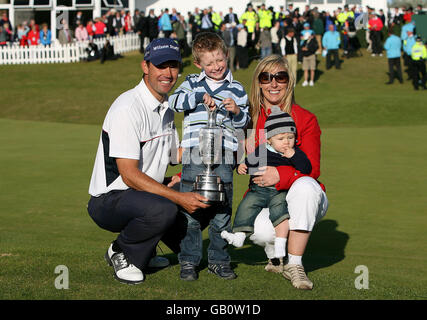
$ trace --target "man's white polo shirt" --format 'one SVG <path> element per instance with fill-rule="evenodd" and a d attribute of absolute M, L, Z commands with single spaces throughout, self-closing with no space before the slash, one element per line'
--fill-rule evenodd
<path fill-rule="evenodd" d="M 89 189 L 89 195 L 98 196 L 113 190 L 125 190 L 129 188 L 123 181 L 119 173 L 115 159 L 122 158 L 139 160 L 139 169 L 144 173 L 162 184 L 170 160 L 171 151 L 179 146 L 179 138 L 174 123 L 174 112 L 168 108 L 167 98 L 162 104 L 151 94 L 143 79 L 136 87 L 120 95 L 114 102 L 110 108 L 103 123 L 102 130 Z"/>

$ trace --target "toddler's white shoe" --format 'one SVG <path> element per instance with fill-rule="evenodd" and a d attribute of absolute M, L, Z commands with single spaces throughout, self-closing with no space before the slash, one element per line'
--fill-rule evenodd
<path fill-rule="evenodd" d="M 221 233 L 221 237 L 227 241 L 230 244 L 236 247 L 242 247 L 244 243 L 246 236 L 245 232 L 230 233 L 226 231 L 222 231 Z"/>
<path fill-rule="evenodd" d="M 305 80 L 302 84 L 303 87 L 306 87 L 308 84 L 307 80 L 306 82 Z"/>

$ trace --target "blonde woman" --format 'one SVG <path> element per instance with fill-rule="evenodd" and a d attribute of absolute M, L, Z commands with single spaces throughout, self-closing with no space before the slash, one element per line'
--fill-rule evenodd
<path fill-rule="evenodd" d="M 282 111 L 291 115 L 296 125 L 296 144 L 307 156 L 311 163 L 312 169 L 310 174 L 304 175 L 292 166 L 266 167 L 262 174 L 253 179 L 253 183 L 263 186 L 275 186 L 277 190 L 289 190 L 286 199 L 290 218 L 280 225 L 288 236 L 286 240 L 287 245 L 288 259 L 285 263 L 274 266 L 273 262 L 274 242 L 275 233 L 265 208 L 260 214 L 255 222 L 254 234 L 249 238 L 255 243 L 264 245 L 269 261 L 266 270 L 276 272 L 282 272 L 284 277 L 292 282 L 293 287 L 312 290 L 313 284 L 307 276 L 302 265 L 302 258 L 313 227 L 326 213 L 328 204 L 324 185 L 316 181 L 320 174 L 320 139 L 321 131 L 315 115 L 295 103 L 293 90 L 295 82 L 295 78 L 289 70 L 287 60 L 279 55 L 271 55 L 260 61 L 254 72 L 250 96 L 250 113 L 252 122 L 249 126 L 250 131 L 247 143 L 247 153 L 253 151 L 258 145 L 266 142 L 266 136 L 263 130 L 267 118 L 273 106 L 279 106 Z"/>

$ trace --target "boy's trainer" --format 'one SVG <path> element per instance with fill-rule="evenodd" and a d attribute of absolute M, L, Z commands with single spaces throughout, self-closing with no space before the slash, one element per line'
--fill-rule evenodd
<path fill-rule="evenodd" d="M 235 279 L 237 276 L 231 268 L 229 264 L 208 264 L 208 272 L 216 275 L 224 279 L 231 280 L 231 279 Z"/>
<path fill-rule="evenodd" d="M 164 257 L 158 256 L 153 256 L 155 257 L 151 258 L 148 264 L 148 268 L 158 269 L 168 267 L 170 263 L 168 259 Z"/>
<path fill-rule="evenodd" d="M 187 262 L 183 262 L 182 264 L 181 262 L 181 267 L 180 276 L 181 280 L 188 281 L 193 281 L 198 279 L 198 275 L 196 271 L 196 267 L 194 264 Z"/>

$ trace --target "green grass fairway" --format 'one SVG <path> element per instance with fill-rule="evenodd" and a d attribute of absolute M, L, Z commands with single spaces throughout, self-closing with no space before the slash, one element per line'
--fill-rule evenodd
<path fill-rule="evenodd" d="M 315 286 L 312 291 L 297 291 L 283 276 L 263 271 L 266 261 L 263 249 L 248 242 L 240 249 L 230 248 L 232 263 L 238 276 L 237 280 L 225 281 L 207 273 L 206 250 L 198 282 L 179 281 L 179 267 L 176 256 L 161 242 L 160 247 L 172 263 L 170 267 L 148 275 L 145 283 L 135 286 L 124 285 L 114 279 L 112 270 L 102 258 L 114 235 L 97 227 L 87 214 L 88 188 L 103 118 L 112 101 L 122 92 L 137 84 L 141 76 L 139 65 L 141 55 L 133 53 L 116 62 L 47 65 L 2 66 L 0 70 L 0 178 L 0 299 L 202 299 L 223 300 L 234 299 L 257 300 L 328 299 L 427 299 L 427 248 L 426 146 L 427 126 L 426 91 L 415 92 L 409 82 L 386 86 L 387 58 L 372 58 L 365 52 L 363 57 L 344 61 L 341 71 L 324 71 L 324 59 L 320 57 L 319 78 L 314 88 L 301 88 L 301 80 L 296 87 L 296 102 L 317 114 L 322 130 L 322 174 L 320 180 L 326 185 L 330 206 L 326 217 L 315 227 L 304 258 L 304 264 Z M 69 271 L 69 290 L 55 289 L 55 267 L 65 265 Z M 354 271 L 359 266 L 367 266 L 369 273 L 369 289 L 356 290 L 355 281 L 360 274 Z M 247 186 L 248 177 L 236 176 L 233 209 L 235 210 Z M 249 69 L 236 71 L 235 77 L 249 89 L 254 62 Z M 187 66 L 183 74 L 197 71 L 193 66 Z M 178 166 L 169 170 L 170 175 L 180 170 Z M 177 126 L 181 125 L 182 115 L 177 115 Z M 205 229 L 204 247 L 209 241 Z"/>

